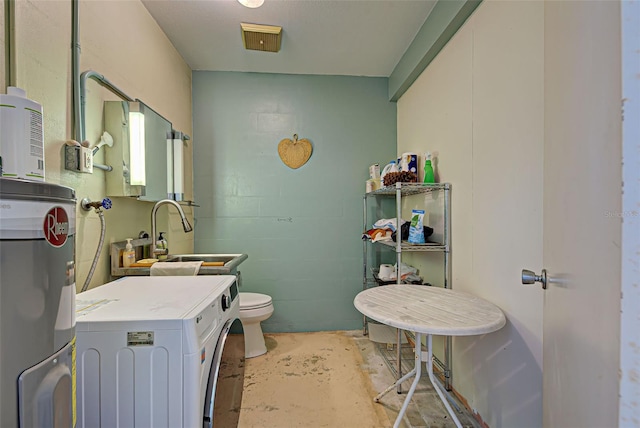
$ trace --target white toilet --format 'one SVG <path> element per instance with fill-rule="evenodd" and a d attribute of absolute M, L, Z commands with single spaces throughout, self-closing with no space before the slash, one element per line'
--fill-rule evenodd
<path fill-rule="evenodd" d="M 263 294 L 247 292 L 240 292 L 240 320 L 242 324 L 244 332 L 245 350 L 245 358 L 252 358 L 266 353 L 267 351 L 263 334 L 260 323 L 270 317 L 273 313 L 274 309 L 271 296 Z"/>

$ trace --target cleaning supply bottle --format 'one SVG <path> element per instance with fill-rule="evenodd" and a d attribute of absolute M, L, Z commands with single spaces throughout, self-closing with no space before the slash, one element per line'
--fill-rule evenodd
<path fill-rule="evenodd" d="M 390 163 L 385 166 L 381 174 L 381 182 L 383 186 L 385 186 L 384 181 L 384 176 L 390 172 L 398 172 L 398 168 L 395 160 L 391 160 Z"/>
<path fill-rule="evenodd" d="M 163 235 L 163 234 L 167 232 L 160 232 L 159 235 L 158 239 L 156 243 L 156 249 L 161 250 L 165 250 L 163 254 L 159 254 L 158 257 L 159 260 L 164 260 L 167 258 L 168 250 L 168 243 L 166 239 Z"/>
<path fill-rule="evenodd" d="M 133 238 L 127 238 L 127 243 L 124 251 L 122 257 L 123 267 L 126 268 L 130 267 L 134 262 L 135 264 L 135 251 L 134 251 L 131 243 L 132 239 Z"/>
<path fill-rule="evenodd" d="M 423 182 L 426 183 L 435 183 L 434 171 L 433 170 L 432 164 L 431 157 L 432 156 L 430 152 L 426 152 L 425 155 L 424 177 Z"/>

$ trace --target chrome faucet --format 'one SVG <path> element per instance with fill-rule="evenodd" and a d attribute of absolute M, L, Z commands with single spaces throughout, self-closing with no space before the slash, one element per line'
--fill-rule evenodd
<path fill-rule="evenodd" d="M 182 208 L 176 201 L 169 199 L 164 199 L 155 203 L 151 213 L 152 241 L 151 243 L 150 254 L 152 258 L 157 258 L 158 255 L 166 255 L 169 251 L 166 249 L 156 249 L 156 235 L 157 231 L 156 218 L 157 211 L 160 206 L 166 204 L 174 205 L 180 214 L 183 227 L 185 233 L 191 232 L 193 230 Z"/>

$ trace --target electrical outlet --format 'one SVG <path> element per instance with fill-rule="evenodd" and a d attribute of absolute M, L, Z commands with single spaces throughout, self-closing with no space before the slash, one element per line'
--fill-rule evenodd
<path fill-rule="evenodd" d="M 91 173 L 93 172 L 93 153 L 91 149 L 84 147 L 80 147 L 80 172 Z"/>
<path fill-rule="evenodd" d="M 93 171 L 93 154 L 91 149 L 79 146 L 75 146 L 65 145 L 65 169 L 77 172 L 92 173 Z"/>

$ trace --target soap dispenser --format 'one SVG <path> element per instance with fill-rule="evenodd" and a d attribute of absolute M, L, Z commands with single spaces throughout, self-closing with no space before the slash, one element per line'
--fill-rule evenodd
<path fill-rule="evenodd" d="M 122 256 L 123 260 L 123 267 L 125 268 L 129 268 L 134 262 L 135 264 L 135 252 L 131 243 L 132 239 L 133 238 L 127 238 L 127 243 L 125 249 Z"/>
<path fill-rule="evenodd" d="M 161 250 L 163 250 L 163 254 L 158 254 L 158 259 L 160 260 L 164 260 L 167 258 L 168 250 L 168 243 L 166 239 L 163 235 L 163 234 L 167 232 L 160 232 L 159 235 L 158 239 L 156 243 L 156 249 Z"/>

